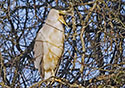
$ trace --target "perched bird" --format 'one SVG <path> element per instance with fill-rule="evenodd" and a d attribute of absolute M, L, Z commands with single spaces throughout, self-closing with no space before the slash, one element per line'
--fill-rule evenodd
<path fill-rule="evenodd" d="M 60 11 L 55 9 L 51 9 L 45 22 L 45 23 L 38 33 L 35 40 L 34 49 L 34 58 L 35 58 L 34 62 L 35 68 L 37 68 L 40 73 L 40 74 L 42 78 L 42 80 L 48 79 L 49 77 L 54 76 L 55 76 L 55 71 L 57 66 L 59 62 L 59 60 L 63 52 L 64 40 L 64 29 L 62 24 L 66 24 L 64 20 L 62 15 L 60 15 Z"/>

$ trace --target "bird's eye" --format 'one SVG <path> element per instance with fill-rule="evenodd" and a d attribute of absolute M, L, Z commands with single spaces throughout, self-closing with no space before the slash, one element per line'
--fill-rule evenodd
<path fill-rule="evenodd" d="M 62 16 L 64 14 L 59 13 L 59 16 Z"/>

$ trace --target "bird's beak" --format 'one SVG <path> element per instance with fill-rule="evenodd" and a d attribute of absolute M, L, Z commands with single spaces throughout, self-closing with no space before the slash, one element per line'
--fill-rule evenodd
<path fill-rule="evenodd" d="M 64 16 L 59 16 L 59 19 L 58 20 L 62 23 L 68 27 L 68 26 L 65 21 L 63 17 Z"/>
<path fill-rule="evenodd" d="M 62 15 L 65 15 L 66 12 L 64 11 L 59 11 L 59 13 L 60 15 L 58 20 L 62 23 L 69 28 L 64 19 Z"/>

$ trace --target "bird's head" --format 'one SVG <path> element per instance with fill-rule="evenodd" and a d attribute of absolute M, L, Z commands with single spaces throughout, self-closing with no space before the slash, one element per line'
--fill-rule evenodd
<path fill-rule="evenodd" d="M 55 22 L 60 21 L 60 22 L 68 27 L 68 26 L 65 21 L 63 15 L 65 15 L 66 11 L 61 10 L 51 9 L 48 15 L 47 20 L 47 21 L 51 22 Z"/>

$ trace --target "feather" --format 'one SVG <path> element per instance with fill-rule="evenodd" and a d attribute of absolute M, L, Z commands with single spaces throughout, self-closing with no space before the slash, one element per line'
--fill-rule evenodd
<path fill-rule="evenodd" d="M 64 39 L 64 29 L 62 23 L 58 20 L 60 16 L 59 13 L 59 11 L 54 9 L 50 9 L 52 10 L 50 11 L 44 25 L 43 26 L 38 33 L 35 41 L 34 48 L 34 55 L 35 59 L 34 64 L 36 69 L 37 68 L 39 71 L 43 80 L 47 79 L 52 76 L 55 76 L 55 71 L 58 64 L 63 51 Z"/>

